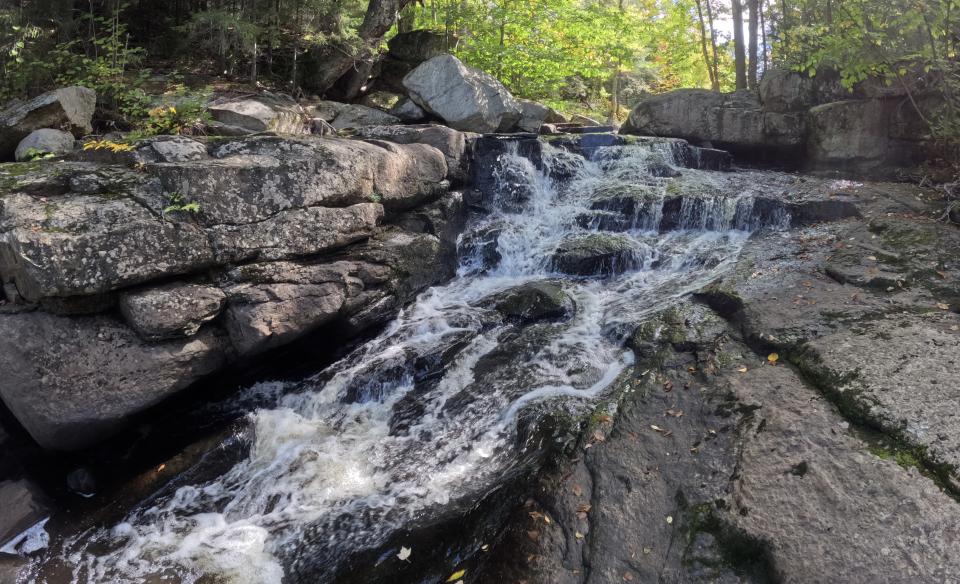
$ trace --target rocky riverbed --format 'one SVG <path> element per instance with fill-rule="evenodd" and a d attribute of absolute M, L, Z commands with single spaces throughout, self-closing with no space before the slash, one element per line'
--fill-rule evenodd
<path fill-rule="evenodd" d="M 571 457 L 536 485 L 517 509 L 509 532 L 482 564 L 479 581 L 582 582 L 951 582 L 960 578 L 956 433 L 958 319 L 958 233 L 938 219 L 941 212 L 935 194 L 904 184 L 833 181 L 795 175 L 790 180 L 801 189 L 824 189 L 829 198 L 845 197 L 854 203 L 862 216 L 750 239 L 733 271 L 659 315 L 630 338 L 639 362 L 629 377 L 621 380 L 607 407 L 595 415 Z"/>
<path fill-rule="evenodd" d="M 120 205 L 116 213 L 147 213 L 140 229 L 164 229 L 166 212 L 148 198 L 150 181 L 175 181 L 211 215 L 169 221 L 173 228 L 196 230 L 211 245 L 201 277 L 137 284 L 151 266 L 104 260 L 91 281 L 79 261 L 75 277 L 57 279 L 27 261 L 11 272 L 15 290 L 35 294 L 3 315 L 21 331 L 39 326 L 32 352 L 91 350 L 112 342 L 104 359 L 207 334 L 224 340 L 223 368 L 299 338 L 309 340 L 272 367 L 254 369 L 204 398 L 188 396 L 116 442 L 49 466 L 43 479 L 32 465 L 6 457 L 9 474 L 27 482 L 3 484 L 18 500 L 16 530 L 54 511 L 48 524 L 11 545 L 34 562 L 6 558 L 4 570 L 33 582 L 133 580 L 160 576 L 181 581 L 442 581 L 461 571 L 472 582 L 687 582 L 952 581 L 960 576 L 958 544 L 955 352 L 960 332 L 957 256 L 960 236 L 945 222 L 936 193 L 915 186 L 741 169 L 729 173 L 730 157 L 680 141 L 594 134 L 545 140 L 529 135 L 472 137 L 470 158 L 455 158 L 459 132 L 434 127 L 375 131 L 395 144 L 316 138 L 253 137 L 201 146 L 180 141 L 197 159 L 146 163 L 142 171 L 114 158 L 17 167 L 5 205 L 22 259 L 32 250 L 83 250 L 73 242 L 108 236 L 130 219 L 103 221 L 83 201 Z M 230 191 L 235 172 L 270 190 L 275 164 L 290 173 L 318 158 L 316 149 L 377 147 L 403 161 L 398 145 L 419 140 L 433 144 L 400 172 L 398 182 L 374 188 L 380 197 L 329 190 L 330 181 L 296 181 L 273 212 L 250 206 L 235 225 L 208 193 Z M 337 329 L 337 340 L 384 322 L 425 287 L 454 279 L 425 293 L 376 337 L 346 351 L 313 339 Z M 339 216 L 368 205 L 375 216 L 330 238 L 327 220 L 301 217 L 325 209 Z M 85 183 L 121 185 L 132 195 L 110 196 L 111 188 L 85 191 Z M 54 212 L 45 215 L 40 193 L 59 189 Z M 21 394 L 26 399 L 64 376 L 51 375 Z M 166 148 L 147 143 L 134 156 L 148 159 Z M 64 301 L 56 292 L 71 286 L 87 295 Z M 475 191 L 450 192 L 469 172 Z M 87 322 L 107 337 L 83 341 Z M 287 213 L 300 214 L 290 230 L 276 222 Z"/>

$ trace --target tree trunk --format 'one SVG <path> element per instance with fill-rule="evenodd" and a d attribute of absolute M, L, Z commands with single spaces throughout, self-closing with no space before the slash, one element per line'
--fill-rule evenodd
<path fill-rule="evenodd" d="M 707 12 L 710 34 L 710 38 L 712 50 L 712 62 L 713 78 L 717 81 L 718 90 L 720 87 L 719 64 L 718 52 L 716 38 L 716 33 L 714 25 L 713 9 L 711 4 L 712 0 L 704 0 Z"/>
<path fill-rule="evenodd" d="M 747 0 L 748 12 L 748 31 L 749 35 L 748 44 L 749 61 L 748 72 L 748 85 L 750 89 L 757 89 L 758 73 L 758 15 L 759 9 L 758 4 L 758 0 Z"/>
<path fill-rule="evenodd" d="M 719 81 L 715 74 L 714 68 L 709 55 L 707 45 L 707 33 L 702 6 L 702 0 L 696 0 L 697 9 L 699 21 L 702 53 L 706 65 L 708 69 L 708 73 L 711 84 L 711 88 L 715 91 L 719 91 Z"/>
<path fill-rule="evenodd" d="M 739 90 L 747 88 L 746 68 L 745 51 L 743 33 L 743 23 L 742 6 L 740 0 L 732 0 L 732 13 L 734 32 L 735 75 L 736 79 L 736 89 Z"/>
<path fill-rule="evenodd" d="M 761 62 L 763 65 L 763 70 L 765 74 L 769 67 L 767 44 L 766 26 L 764 5 L 766 0 L 760 0 L 759 11 L 760 20 L 761 50 Z"/>
<path fill-rule="evenodd" d="M 334 43 L 321 49 L 313 64 L 315 70 L 310 77 L 309 89 L 322 94 L 328 90 L 358 62 L 371 62 L 382 39 L 395 22 L 399 11 L 414 0 L 370 0 L 365 17 L 358 30 L 358 36 L 362 45 L 354 52 L 350 46 L 340 43 Z"/>

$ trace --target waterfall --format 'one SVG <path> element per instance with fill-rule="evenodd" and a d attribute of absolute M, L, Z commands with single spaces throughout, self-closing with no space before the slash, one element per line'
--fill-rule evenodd
<path fill-rule="evenodd" d="M 51 582 L 68 572 L 71 582 L 183 582 L 280 583 L 285 574 L 311 571 L 319 583 L 334 574 L 341 560 L 357 550 L 375 549 L 410 524 L 471 507 L 527 463 L 518 444 L 518 418 L 537 404 L 577 411 L 590 406 L 632 363 L 632 355 L 623 348 L 622 332 L 727 270 L 753 230 L 786 227 L 790 217 L 781 210 L 755 212 L 753 197 L 732 190 L 728 174 L 680 168 L 669 143 L 648 143 L 597 148 L 586 157 L 543 143 L 536 159 L 521 155 L 514 143 L 498 158 L 487 211 L 473 217 L 461 239 L 461 264 L 455 280 L 425 292 L 382 333 L 328 369 L 296 382 L 262 384 L 246 391 L 277 397 L 250 414 L 240 437 L 250 445 L 247 454 L 220 477 L 195 484 L 179 484 L 137 507 L 118 525 L 95 528 L 66 540 L 35 567 L 37 580 Z M 555 279 L 576 306 L 570 319 L 524 327 L 499 316 L 486 300 L 524 283 Z M 559 270 L 555 255 L 563 245 L 589 238 L 613 237 L 626 251 L 595 275 L 569 275 Z"/>

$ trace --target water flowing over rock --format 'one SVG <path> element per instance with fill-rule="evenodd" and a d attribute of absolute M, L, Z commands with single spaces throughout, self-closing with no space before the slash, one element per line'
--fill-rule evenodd
<path fill-rule="evenodd" d="M 464 131 L 486 133 L 511 130 L 521 118 L 522 109 L 520 104 L 501 83 L 486 73 L 468 67 L 451 55 L 443 55 L 432 58 L 420 65 L 404 78 L 403 83 L 411 99 L 428 112 L 438 116 L 453 128 Z"/>
<path fill-rule="evenodd" d="M 0 160 L 11 160 L 17 145 L 34 130 L 49 128 L 67 130 L 77 138 L 92 132 L 91 123 L 96 103 L 96 92 L 84 87 L 74 86 L 59 89 L 45 93 L 25 102 L 16 102 L 0 113 Z"/>
<path fill-rule="evenodd" d="M 127 517 L 133 539 L 104 532 L 90 536 L 123 551 L 90 559 L 90 573 L 120 581 L 141 579 L 162 570 L 183 575 L 193 571 L 240 581 L 310 581 L 338 579 L 360 561 L 367 581 L 395 579 L 394 562 L 358 559 L 381 556 L 403 532 L 417 538 L 418 570 L 440 558 L 427 550 L 473 544 L 453 535 L 445 546 L 430 544 L 467 509 L 481 508 L 496 518 L 535 470 L 574 438 L 577 426 L 547 414 L 557 408 L 574 421 L 630 367 L 634 357 L 623 349 L 621 330 L 726 270 L 750 234 L 751 223 L 738 226 L 727 214 L 753 200 L 733 174 L 677 167 L 689 146 L 674 140 L 597 143 L 596 133 L 563 148 L 523 137 L 481 139 L 479 158 L 495 160 L 481 199 L 488 201 L 468 222 L 457 278 L 437 287 L 452 272 L 462 199 L 447 198 L 389 217 L 392 226 L 368 239 L 322 257 L 249 262 L 226 273 L 224 324 L 230 348 L 242 355 L 255 355 L 338 320 L 347 324 L 380 321 L 427 286 L 435 285 L 383 332 L 327 370 L 286 384 L 277 401 L 252 414 L 249 450 L 226 473 L 191 491 L 190 503 L 172 493 L 150 510 Z M 649 202 L 662 206 L 686 193 L 708 201 L 713 188 L 724 203 L 684 212 L 671 236 L 641 225 L 612 234 L 579 225 L 576 219 L 604 196 L 630 191 L 637 184 L 648 185 Z M 188 533 L 207 541 L 199 555 L 177 560 L 174 550 Z M 570 262 L 577 277 L 552 279 L 559 257 L 604 248 Z M 213 158 L 242 149 L 244 157 L 269 146 L 251 139 L 240 146 L 219 146 Z M 246 533 L 255 545 L 238 556 L 223 546 Z M 199 535 L 195 514 L 202 510 L 212 519 L 210 535 Z M 138 558 L 147 547 L 154 551 L 151 565 L 121 558 Z M 477 271 L 478 257 L 495 255 L 499 260 Z M 238 514 L 218 512 L 216 501 L 227 501 Z M 584 243 L 614 241 L 612 256 L 604 246 Z M 284 146 L 298 152 L 295 140 Z"/>
<path fill-rule="evenodd" d="M 245 259 L 243 264 L 200 270 L 181 281 L 222 290 L 225 311 L 191 336 L 151 345 L 154 350 L 213 335 L 223 341 L 227 358 L 256 355 L 312 332 L 390 323 L 325 366 L 245 387 L 235 399 L 216 405 L 234 411 L 228 438 L 199 448 L 170 476 L 151 466 L 149 491 L 105 519 L 51 522 L 49 548 L 33 557 L 27 579 L 138 582 L 159 578 L 196 582 L 262 583 L 443 581 L 464 570 L 474 582 L 678 581 L 763 582 L 807 579 L 876 582 L 908 576 L 923 582 L 958 576 L 955 419 L 950 414 L 957 388 L 933 382 L 948 375 L 959 300 L 954 263 L 960 236 L 929 218 L 928 191 L 902 185 L 845 181 L 758 170 L 729 171 L 729 156 L 676 139 L 620 136 L 600 132 L 540 139 L 530 134 L 469 137 L 475 192 L 449 193 L 420 204 L 383 205 L 381 222 L 367 238 L 318 254 Z M 434 181 L 447 181 L 450 154 L 423 142 L 452 146 L 456 135 L 386 128 L 341 151 L 410 154 Z M 317 144 L 250 140 L 211 148 L 211 163 L 230 156 L 319 157 Z M 248 224 L 315 207 L 343 211 L 378 203 L 330 195 L 320 203 L 300 204 L 312 187 L 277 198 L 283 206 Z M 70 198 L 72 180 L 45 174 L 23 180 L 21 189 L 57 188 Z M 200 216 L 180 219 L 206 232 L 228 224 Z M 109 312 L 66 321 L 118 325 Z M 33 327 L 32 316 L 62 320 L 41 310 L 13 315 Z"/>

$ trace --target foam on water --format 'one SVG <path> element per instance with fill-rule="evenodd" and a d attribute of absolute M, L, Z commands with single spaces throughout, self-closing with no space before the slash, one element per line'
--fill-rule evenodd
<path fill-rule="evenodd" d="M 262 384 L 247 391 L 278 396 L 273 407 L 258 409 L 248 416 L 249 454 L 220 477 L 205 483 L 182 486 L 133 510 L 121 524 L 80 533 L 50 551 L 68 569 L 72 582 L 195 582 L 203 576 L 215 576 L 217 582 L 270 584 L 282 582 L 284 573 L 317 555 L 344 558 L 350 551 L 376 547 L 393 532 L 448 505 L 475 503 L 517 465 L 516 420 L 525 408 L 554 399 L 585 403 L 603 393 L 633 362 L 614 326 L 635 324 L 729 268 L 754 225 L 748 220 L 753 199 L 726 191 L 720 174 L 684 169 L 680 178 L 656 178 L 655 168 L 671 165 L 669 144 L 600 149 L 564 183 L 550 179 L 550 164 L 570 164 L 570 154 L 544 146 L 543 169 L 512 151 L 501 158 L 500 191 L 490 214 L 472 219 L 466 236 L 497 226 L 499 263 L 483 271 L 478 257 L 465 257 L 455 280 L 425 292 L 380 335 L 327 370 L 299 382 Z M 477 387 L 477 364 L 493 355 L 513 325 L 491 321 L 480 300 L 520 284 L 547 277 L 562 278 L 564 289 L 576 302 L 576 314 L 569 322 L 555 325 L 550 336 L 521 366 L 522 382 Z M 644 263 L 628 273 L 600 280 L 569 278 L 551 270 L 551 255 L 562 242 L 594 231 L 577 223 L 599 190 L 609 191 L 642 185 L 657 195 L 646 203 L 644 218 L 622 234 L 644 251 Z M 657 230 L 671 184 L 722 195 L 684 204 L 678 229 L 661 234 Z M 432 385 L 420 380 L 413 364 L 417 357 L 436 354 L 458 342 L 464 345 Z M 392 426 L 396 414 L 415 396 L 419 409 L 402 432 Z M 524 195 L 521 205 L 506 204 L 502 196 L 520 189 Z M 56 581 L 40 562 L 35 575 L 39 581 Z"/>

